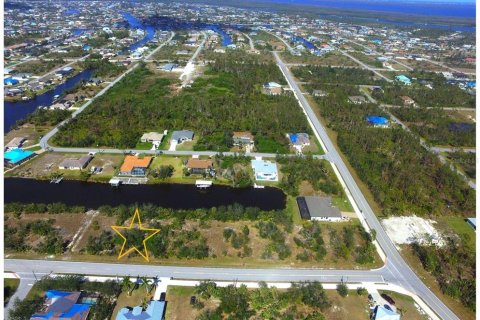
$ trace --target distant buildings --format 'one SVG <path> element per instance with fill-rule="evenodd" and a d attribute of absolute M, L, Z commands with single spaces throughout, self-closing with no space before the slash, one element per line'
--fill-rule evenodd
<path fill-rule="evenodd" d="M 404 75 L 399 75 L 395 77 L 395 80 L 404 84 L 405 85 L 411 85 L 411 79 L 410 79 Z"/>
<path fill-rule="evenodd" d="M 254 172 L 255 179 L 258 181 L 278 181 L 278 171 L 277 166 L 275 162 L 267 161 L 268 160 L 254 159 L 256 160 L 251 160 L 251 165 Z"/>
<path fill-rule="evenodd" d="M 408 96 L 400 96 L 400 98 L 402 101 L 404 106 L 406 106 L 415 105 L 415 101 L 411 98 Z"/>
<path fill-rule="evenodd" d="M 141 306 L 137 306 L 132 309 L 128 308 L 122 308 L 118 313 L 115 319 L 118 320 L 160 320 L 164 319 L 165 307 L 165 301 L 159 301 L 153 300 L 148 303 L 148 306 L 145 311 Z"/>
<path fill-rule="evenodd" d="M 143 176 L 144 177 L 153 157 L 146 156 L 142 158 L 138 158 L 137 156 L 127 155 L 120 169 L 119 175 Z"/>
<path fill-rule="evenodd" d="M 384 117 L 378 116 L 368 116 L 366 119 L 367 122 L 375 127 L 378 127 L 385 128 L 389 126 L 389 120 Z"/>
<path fill-rule="evenodd" d="M 349 96 L 348 98 L 349 102 L 356 104 L 361 104 L 366 103 L 366 100 L 364 96 Z"/>
<path fill-rule="evenodd" d="M 254 136 L 248 131 L 244 131 L 246 132 L 233 132 L 233 144 L 238 146 L 253 145 L 254 143 Z"/>
<path fill-rule="evenodd" d="M 279 84 L 275 82 L 268 82 L 263 85 L 263 90 L 265 94 L 272 95 L 278 95 L 282 94 L 283 90 L 282 86 Z"/>
<path fill-rule="evenodd" d="M 40 312 L 36 313 L 31 316 L 30 320 L 86 320 L 90 309 L 90 304 L 77 303 L 81 295 L 81 292 L 69 292 L 53 290 L 49 290 L 45 292 L 45 309 Z"/>
<path fill-rule="evenodd" d="M 290 140 L 290 144 L 298 151 L 296 152 L 301 152 L 304 147 L 306 146 L 310 146 L 310 140 L 308 134 L 304 133 L 291 133 L 287 134 L 287 136 Z"/>

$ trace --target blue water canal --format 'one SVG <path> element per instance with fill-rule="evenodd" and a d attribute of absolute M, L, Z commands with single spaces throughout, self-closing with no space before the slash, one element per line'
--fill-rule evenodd
<path fill-rule="evenodd" d="M 220 34 L 222 38 L 222 46 L 227 46 L 233 43 L 229 34 L 225 32 L 222 26 L 215 24 L 211 24 L 183 21 L 173 19 L 165 17 L 157 17 L 154 23 L 143 23 L 128 12 L 123 12 L 122 14 L 131 29 L 139 29 L 144 30 L 145 36 L 138 41 L 130 45 L 124 53 L 128 50 L 133 51 L 143 46 L 154 38 L 156 29 L 167 30 L 179 30 L 183 29 L 204 30 L 212 30 Z M 65 82 L 57 86 L 53 89 L 27 101 L 9 102 L 4 102 L 4 133 L 8 132 L 17 121 L 23 119 L 29 114 L 33 112 L 40 106 L 49 106 L 53 104 L 54 96 L 63 94 L 67 91 L 75 87 L 80 81 L 90 79 L 92 75 L 92 70 L 84 70 L 77 75 L 69 79 Z M 74 9 L 68 9 L 66 15 L 73 15 L 78 14 L 78 10 Z M 78 36 L 85 32 L 85 29 L 74 29 L 74 35 Z"/>
<path fill-rule="evenodd" d="M 29 114 L 31 113 L 40 106 L 49 106 L 53 104 L 54 96 L 57 95 L 62 95 L 64 92 L 73 88 L 81 81 L 90 79 L 92 75 L 92 70 L 85 70 L 68 79 L 63 83 L 57 86 L 53 89 L 35 97 L 35 98 L 27 101 L 11 102 L 4 102 L 4 133 L 8 132 L 12 125 L 14 125 L 16 121 L 23 119 Z"/>
<path fill-rule="evenodd" d="M 145 33 L 145 37 L 140 40 L 130 45 L 127 50 L 122 51 L 121 53 L 124 54 L 129 51 L 134 51 L 139 48 L 144 46 L 147 43 L 153 39 L 155 35 L 155 29 L 153 26 L 149 25 L 143 25 L 140 20 L 139 20 L 129 13 L 125 12 L 121 13 L 125 19 L 128 23 L 130 28 L 133 29 L 140 29 L 144 31 Z"/>

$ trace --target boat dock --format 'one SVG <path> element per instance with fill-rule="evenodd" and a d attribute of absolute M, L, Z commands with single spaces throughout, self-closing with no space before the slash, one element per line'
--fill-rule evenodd
<path fill-rule="evenodd" d="M 110 185 L 113 187 L 118 187 L 121 185 L 133 185 L 146 184 L 148 180 L 146 177 L 112 177 L 109 181 Z"/>
<path fill-rule="evenodd" d="M 57 178 L 52 178 L 50 181 L 50 183 L 54 183 L 56 184 L 60 183 L 63 179 L 63 177 L 59 177 Z"/>
<path fill-rule="evenodd" d="M 211 187 L 213 183 L 212 181 L 204 180 L 196 180 L 196 182 L 195 184 L 197 188 L 204 189 Z"/>

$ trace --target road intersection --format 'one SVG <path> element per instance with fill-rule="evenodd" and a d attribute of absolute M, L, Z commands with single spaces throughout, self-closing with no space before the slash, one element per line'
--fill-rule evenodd
<path fill-rule="evenodd" d="M 261 269 L 188 267 L 120 264 L 108 264 L 66 261 L 50 261 L 5 259 L 5 270 L 16 272 L 21 278 L 32 279 L 28 275 L 34 272 L 41 274 L 56 273 L 73 273 L 103 275 L 131 275 L 138 274 L 150 276 L 167 276 L 183 279 L 200 279 L 254 281 L 300 281 L 317 280 L 323 282 L 338 282 L 342 281 L 353 282 L 388 283 L 402 288 L 421 298 L 426 305 L 437 314 L 439 318 L 447 320 L 459 319 L 421 280 L 413 271 L 403 259 L 381 225 L 340 155 L 334 146 L 324 127 L 319 121 L 311 106 L 300 90 L 290 71 L 281 59 L 277 52 L 273 52 L 278 65 L 304 112 L 314 132 L 326 153 L 324 157 L 330 161 L 338 173 L 338 177 L 342 182 L 355 210 L 361 221 L 367 224 L 369 230 L 376 230 L 376 241 L 385 259 L 385 264 L 381 269 L 367 270 L 337 270 L 315 269 Z M 58 132 L 58 126 L 41 139 L 40 144 L 43 148 L 55 151 L 60 151 L 72 152 L 72 148 L 56 148 L 49 146 L 48 141 L 52 136 Z M 101 91 L 101 95 L 139 65 L 137 64 Z M 94 99 L 92 99 L 73 114 L 73 118 L 84 110 Z M 74 148 L 82 152 L 86 149 Z"/>

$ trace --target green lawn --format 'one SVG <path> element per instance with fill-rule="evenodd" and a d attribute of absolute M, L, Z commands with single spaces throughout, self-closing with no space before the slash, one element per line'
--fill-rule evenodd
<path fill-rule="evenodd" d="M 5 306 L 8 302 L 10 298 L 15 292 L 18 287 L 20 280 L 18 279 L 4 279 L 4 304 Z"/>
<path fill-rule="evenodd" d="M 474 253 L 476 250 L 476 234 L 474 230 L 471 225 L 469 225 L 463 217 L 443 216 L 445 217 L 438 217 L 437 219 L 440 225 L 447 226 L 447 228 L 466 240 L 466 244 Z"/>
<path fill-rule="evenodd" d="M 135 290 L 134 290 L 130 296 L 128 296 L 127 292 L 124 291 L 118 296 L 115 308 L 112 314 L 112 319 L 115 319 L 116 316 L 119 311 L 124 307 L 134 307 L 142 304 L 142 299 L 146 298 L 150 300 L 152 295 L 151 294 L 147 294 L 145 289 L 143 288 L 139 288 Z"/>
<path fill-rule="evenodd" d="M 136 150 L 151 150 L 153 145 L 151 142 L 138 142 L 135 147 Z"/>

